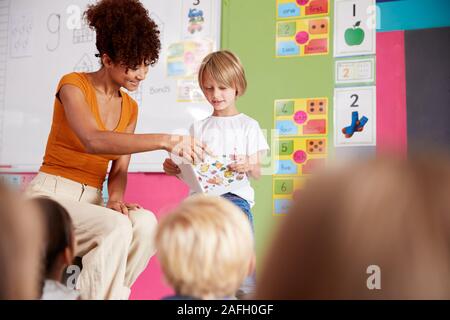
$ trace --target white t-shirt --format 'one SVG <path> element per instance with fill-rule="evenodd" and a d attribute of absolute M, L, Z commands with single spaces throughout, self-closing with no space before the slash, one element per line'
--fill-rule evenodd
<path fill-rule="evenodd" d="M 62 284 L 58 282 L 53 280 L 47 279 L 44 286 L 42 295 L 41 300 L 76 300 L 79 298 L 79 294 L 77 291 L 70 289 Z"/>
<path fill-rule="evenodd" d="M 203 120 L 194 123 L 190 129 L 190 134 L 207 145 L 214 155 L 218 156 L 225 155 L 251 156 L 259 152 L 270 150 L 265 138 L 257 121 L 244 114 L 241 113 L 235 116 L 223 117 L 211 116 Z M 249 185 L 233 191 L 233 193 L 246 200 L 252 207 L 254 204 L 254 189 Z"/>

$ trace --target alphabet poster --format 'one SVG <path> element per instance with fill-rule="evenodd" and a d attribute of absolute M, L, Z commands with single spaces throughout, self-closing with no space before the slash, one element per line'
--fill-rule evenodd
<path fill-rule="evenodd" d="M 375 0 L 335 0 L 335 20 L 334 53 L 334 57 L 339 57 L 359 55 L 370 55 L 375 54 L 376 40 L 376 9 Z"/>

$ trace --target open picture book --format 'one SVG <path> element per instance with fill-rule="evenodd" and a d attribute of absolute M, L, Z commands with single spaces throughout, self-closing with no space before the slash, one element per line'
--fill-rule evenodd
<path fill-rule="evenodd" d="M 221 195 L 243 187 L 249 185 L 249 181 L 245 173 L 240 173 L 229 170 L 227 166 L 234 162 L 230 156 L 223 155 L 218 157 L 207 156 L 202 163 L 194 165 L 172 154 L 171 157 L 174 162 L 179 166 L 181 173 L 177 176 L 188 185 L 190 189 L 198 193 L 205 193 L 211 195 Z"/>

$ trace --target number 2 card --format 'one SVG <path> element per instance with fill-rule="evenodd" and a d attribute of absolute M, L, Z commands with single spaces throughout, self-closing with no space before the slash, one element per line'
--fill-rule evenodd
<path fill-rule="evenodd" d="M 339 88 L 335 89 L 334 102 L 334 138 L 336 147 L 343 146 L 376 146 L 376 86 L 369 86 L 363 87 Z"/>

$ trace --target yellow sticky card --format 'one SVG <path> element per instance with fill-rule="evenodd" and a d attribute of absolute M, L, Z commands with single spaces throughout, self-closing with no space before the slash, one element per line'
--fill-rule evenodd
<path fill-rule="evenodd" d="M 326 161 L 328 150 L 327 152 L 328 144 L 327 137 L 313 137 L 309 138 L 279 138 L 279 146 L 276 170 L 275 175 L 298 175 L 305 176 L 324 168 Z"/>
<path fill-rule="evenodd" d="M 325 15 L 329 15 L 329 0 L 277 0 L 277 19 L 288 19 L 304 17 L 311 17 Z"/>
<path fill-rule="evenodd" d="M 276 25 L 276 57 L 293 57 L 317 55 L 325 55 L 329 53 L 329 47 L 330 21 L 328 17 L 322 17 L 324 18 L 310 19 L 303 19 L 283 21 L 278 21 Z"/>
<path fill-rule="evenodd" d="M 276 100 L 274 104 L 274 126 L 279 132 L 279 136 L 323 136 L 328 134 L 328 115 L 329 107 L 327 98 L 322 97 L 320 98 L 296 99 L 290 99 Z"/>

